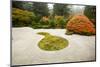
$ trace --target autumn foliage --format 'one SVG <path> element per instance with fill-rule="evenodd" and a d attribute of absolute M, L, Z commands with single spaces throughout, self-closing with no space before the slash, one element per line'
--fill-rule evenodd
<path fill-rule="evenodd" d="M 83 34 L 90 35 L 95 34 L 95 29 L 93 24 L 86 16 L 82 15 L 75 15 L 77 16 L 73 16 L 68 22 L 66 26 L 67 30 L 75 33 Z"/>

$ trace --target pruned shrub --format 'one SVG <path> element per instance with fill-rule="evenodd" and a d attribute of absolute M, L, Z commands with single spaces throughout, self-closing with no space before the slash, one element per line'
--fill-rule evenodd
<path fill-rule="evenodd" d="M 13 8 L 12 11 L 12 25 L 13 27 L 17 27 L 30 26 L 34 20 L 35 18 L 35 14 L 32 12 L 26 10 L 22 10 L 17 8 Z"/>
<path fill-rule="evenodd" d="M 75 15 L 77 16 L 73 16 L 72 19 L 69 20 L 66 26 L 67 30 L 72 32 L 81 34 L 90 35 L 95 34 L 95 29 L 93 24 L 86 16 L 82 15 Z"/>

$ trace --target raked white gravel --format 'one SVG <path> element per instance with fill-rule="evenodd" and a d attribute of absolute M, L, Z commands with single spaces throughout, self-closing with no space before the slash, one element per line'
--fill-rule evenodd
<path fill-rule="evenodd" d="M 53 63 L 68 62 L 84 61 L 90 61 L 95 60 L 95 36 L 85 36 L 73 34 L 74 35 L 65 35 L 65 31 L 67 30 L 63 29 L 33 29 L 29 27 L 19 27 L 17 28 L 12 28 L 12 65 L 21 65 L 34 64 L 38 64 Z M 37 34 L 37 32 L 47 32 L 53 35 L 62 36 L 60 37 L 66 38 L 69 42 L 69 46 L 61 50 L 57 51 L 46 51 L 42 50 L 38 47 L 38 43 L 44 36 Z"/>

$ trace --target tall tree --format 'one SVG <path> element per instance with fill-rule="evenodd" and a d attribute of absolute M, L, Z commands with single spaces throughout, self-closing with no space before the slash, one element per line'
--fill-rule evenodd
<path fill-rule="evenodd" d="M 12 1 L 12 7 L 17 8 L 23 9 L 23 2 L 21 1 Z"/>
<path fill-rule="evenodd" d="M 26 1 L 24 2 L 23 0 L 23 7 L 24 9 L 29 11 L 33 11 L 33 3 L 31 2 Z"/>
<path fill-rule="evenodd" d="M 96 17 L 96 7 L 94 6 L 86 6 L 85 9 L 84 13 L 87 17 L 91 19 L 95 19 Z"/>
<path fill-rule="evenodd" d="M 12 7 L 22 9 L 30 11 L 34 10 L 33 9 L 33 4 L 32 6 L 33 3 L 32 2 L 24 1 L 12 1 Z"/>
<path fill-rule="evenodd" d="M 36 15 L 41 16 L 48 16 L 49 15 L 49 11 L 48 7 L 46 3 L 34 2 L 33 3 L 33 13 L 34 11 Z"/>
<path fill-rule="evenodd" d="M 67 16 L 69 15 L 69 12 L 70 8 L 69 10 L 68 5 L 64 4 L 54 4 L 54 6 L 53 10 L 54 12 L 53 11 L 54 14 L 54 15 Z"/>
<path fill-rule="evenodd" d="M 95 26 L 96 24 L 96 7 L 94 6 L 86 6 L 84 12 L 85 15 L 92 21 Z"/>

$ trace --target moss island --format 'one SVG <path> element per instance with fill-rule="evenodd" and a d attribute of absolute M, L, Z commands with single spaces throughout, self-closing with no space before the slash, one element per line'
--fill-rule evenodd
<path fill-rule="evenodd" d="M 45 32 L 38 32 L 40 33 L 36 33 L 38 34 L 46 36 L 38 43 L 39 48 L 43 50 L 49 51 L 53 51 L 60 50 L 68 46 L 68 40 L 65 39 L 61 37 L 57 36 L 50 35 L 49 33 Z"/>

